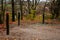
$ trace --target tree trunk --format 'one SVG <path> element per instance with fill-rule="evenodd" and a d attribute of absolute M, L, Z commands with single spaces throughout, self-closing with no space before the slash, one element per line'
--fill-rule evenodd
<path fill-rule="evenodd" d="M 43 18 L 42 22 L 44 25 L 45 19 L 45 9 L 47 1 L 48 0 L 46 0 L 43 10 Z"/>
<path fill-rule="evenodd" d="M 28 1 L 28 10 L 29 14 L 31 14 L 30 11 L 30 0 L 26 0 Z"/>
<path fill-rule="evenodd" d="M 14 0 L 12 0 L 12 21 L 14 22 L 15 21 L 15 17 L 14 8 Z"/>
<path fill-rule="evenodd" d="M 20 8 L 21 16 L 21 20 L 23 20 L 23 10 L 22 12 L 23 8 L 22 10 L 23 6 L 23 2 L 24 1 L 20 0 Z"/>
<path fill-rule="evenodd" d="M 1 8 L 0 19 L 0 24 L 3 24 L 3 0 L 1 0 Z"/>

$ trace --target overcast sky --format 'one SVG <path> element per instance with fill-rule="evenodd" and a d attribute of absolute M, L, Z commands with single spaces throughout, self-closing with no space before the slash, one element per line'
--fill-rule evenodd
<path fill-rule="evenodd" d="M 43 1 L 47 1 L 45 0 L 40 0 Z"/>

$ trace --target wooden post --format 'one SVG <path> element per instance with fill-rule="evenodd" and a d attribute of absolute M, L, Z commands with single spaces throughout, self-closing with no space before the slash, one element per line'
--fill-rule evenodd
<path fill-rule="evenodd" d="M 45 15 L 43 11 L 43 19 L 42 23 L 44 24 L 45 20 L 44 22 L 45 18 Z M 44 8 L 44 10 L 45 10 L 45 9 Z"/>
<path fill-rule="evenodd" d="M 10 14 L 6 13 L 6 27 L 7 31 L 6 29 L 6 34 L 9 35 L 9 15 Z"/>
<path fill-rule="evenodd" d="M 2 15 L 1 13 L 0 16 L 0 24 L 3 24 Z"/>
<path fill-rule="evenodd" d="M 20 12 L 18 12 L 18 27 L 20 24 Z"/>

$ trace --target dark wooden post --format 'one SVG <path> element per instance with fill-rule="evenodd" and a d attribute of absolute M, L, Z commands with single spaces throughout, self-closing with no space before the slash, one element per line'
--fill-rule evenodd
<path fill-rule="evenodd" d="M 45 3 L 43 10 L 43 16 L 42 14 L 43 18 L 42 22 L 44 25 L 45 21 L 45 8 L 46 4 Z"/>
<path fill-rule="evenodd" d="M 1 13 L 0 16 L 0 24 L 3 24 L 2 15 Z"/>
<path fill-rule="evenodd" d="M 6 29 L 6 34 L 9 35 L 9 15 L 10 14 L 6 13 L 6 27 L 7 31 Z"/>
<path fill-rule="evenodd" d="M 18 12 L 18 27 L 20 24 L 20 12 Z"/>
<path fill-rule="evenodd" d="M 45 16 L 44 15 L 45 15 L 43 11 L 43 17 L 42 23 L 44 24 L 45 20 L 44 22 L 45 18 L 44 20 Z M 45 10 L 45 9 L 44 8 L 44 10 Z"/>

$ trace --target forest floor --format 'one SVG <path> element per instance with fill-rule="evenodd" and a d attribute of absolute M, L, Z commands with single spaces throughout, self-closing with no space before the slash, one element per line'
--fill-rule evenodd
<path fill-rule="evenodd" d="M 17 25 L 17 21 L 14 25 L 14 23 L 12 24 L 10 24 L 10 34 L 8 35 L 6 35 L 6 30 L 4 31 L 0 31 L 0 40 L 60 40 L 60 25 L 58 24 L 43 24 L 36 22 L 38 23 L 30 22 L 32 23 L 26 22 L 21 22 L 20 26 Z"/>

